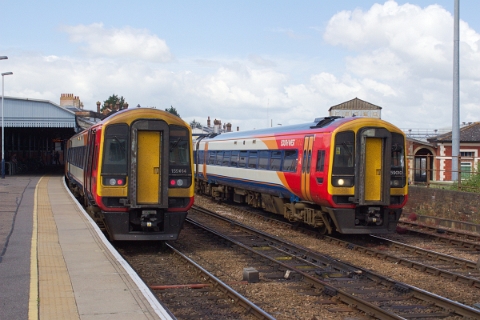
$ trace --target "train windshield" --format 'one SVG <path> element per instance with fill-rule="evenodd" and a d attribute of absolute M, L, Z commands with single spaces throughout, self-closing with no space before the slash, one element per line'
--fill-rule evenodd
<path fill-rule="evenodd" d="M 347 175 L 354 175 L 355 155 L 354 132 L 348 131 L 346 132 L 341 132 L 336 135 L 334 151 L 333 170 L 334 175 L 338 174 Z"/>
<path fill-rule="evenodd" d="M 397 133 L 392 133 L 391 163 L 391 186 L 395 188 L 396 187 L 404 187 L 406 182 L 405 165 L 404 139 L 402 135 Z"/>
<path fill-rule="evenodd" d="M 127 174 L 128 131 L 128 124 L 115 124 L 107 127 L 105 133 L 104 152 L 102 168 L 102 174 Z"/>
<path fill-rule="evenodd" d="M 170 126 L 170 135 L 169 158 L 170 166 L 188 166 L 190 170 L 190 151 L 189 147 L 190 141 L 189 137 L 188 130 L 182 127 L 174 126 Z"/>

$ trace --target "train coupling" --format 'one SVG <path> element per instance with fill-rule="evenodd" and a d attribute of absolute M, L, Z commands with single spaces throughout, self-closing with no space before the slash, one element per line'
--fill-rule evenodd
<path fill-rule="evenodd" d="M 140 217 L 141 225 L 142 228 L 156 228 L 161 221 L 159 220 L 157 216 L 157 212 L 154 210 L 143 210 Z"/>
<path fill-rule="evenodd" d="M 382 225 L 383 223 L 382 215 L 381 213 L 381 209 L 378 207 L 369 207 L 368 210 L 367 217 L 366 215 L 366 220 L 367 224 L 371 224 Z"/>

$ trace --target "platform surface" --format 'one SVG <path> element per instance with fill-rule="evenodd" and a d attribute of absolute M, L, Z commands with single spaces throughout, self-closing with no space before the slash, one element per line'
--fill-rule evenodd
<path fill-rule="evenodd" d="M 88 216 L 69 194 L 60 175 L 51 176 L 9 176 L 0 180 L 0 277 L 0 319 L 173 319 L 130 267 L 113 248 Z"/>

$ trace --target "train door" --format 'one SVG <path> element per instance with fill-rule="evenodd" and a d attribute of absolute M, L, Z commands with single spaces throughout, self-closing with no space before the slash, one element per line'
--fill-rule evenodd
<path fill-rule="evenodd" d="M 309 136 L 305 136 L 304 140 L 303 153 L 303 157 L 301 177 L 301 184 L 302 198 L 309 201 L 313 201 L 310 190 L 310 179 L 312 152 L 314 138 L 313 134 Z"/>
<path fill-rule="evenodd" d="M 358 170 L 355 178 L 356 182 L 355 197 L 358 201 L 360 205 L 384 205 L 388 204 L 390 196 L 390 174 L 391 158 L 389 154 L 391 147 L 391 136 L 390 132 L 384 129 L 374 128 L 368 128 L 359 131 L 357 135 L 357 146 L 359 153 L 357 166 Z"/>
<path fill-rule="evenodd" d="M 365 162 L 366 166 L 365 173 L 365 201 L 382 201 L 382 195 L 381 188 L 382 190 L 383 156 L 383 151 L 382 153 L 383 146 L 383 142 L 381 138 L 366 138 L 365 143 Z"/>
<path fill-rule="evenodd" d="M 95 159 L 95 158 L 96 129 L 92 129 L 88 134 L 87 152 L 85 169 L 85 187 L 89 193 L 84 193 L 89 195 L 92 191 L 94 182 L 95 183 L 92 178 L 93 166 Z"/>
<path fill-rule="evenodd" d="M 129 192 L 130 202 L 133 207 L 147 207 L 168 208 L 168 165 L 169 127 L 164 121 L 158 120 L 138 120 L 132 124 L 131 145 L 131 158 Z"/>

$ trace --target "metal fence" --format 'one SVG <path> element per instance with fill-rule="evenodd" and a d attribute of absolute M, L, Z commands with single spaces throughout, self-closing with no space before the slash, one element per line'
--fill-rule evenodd
<path fill-rule="evenodd" d="M 479 166 L 480 158 L 473 155 L 468 152 L 461 152 L 461 155 L 457 157 L 447 156 L 424 155 L 408 156 L 409 184 L 414 185 L 423 185 L 429 187 L 440 187 L 472 192 L 480 192 L 480 177 Z M 452 178 L 453 175 L 452 166 L 453 161 L 457 161 L 458 166 L 456 171 L 458 179 L 455 182 Z"/>

